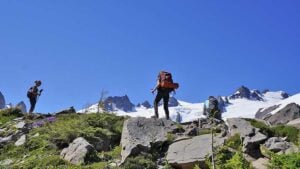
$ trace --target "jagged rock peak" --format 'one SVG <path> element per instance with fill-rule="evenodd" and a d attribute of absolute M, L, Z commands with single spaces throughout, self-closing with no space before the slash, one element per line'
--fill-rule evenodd
<path fill-rule="evenodd" d="M 152 107 L 150 103 L 147 101 L 142 102 L 144 103 L 140 103 L 136 106 L 139 107 L 143 107 L 147 108 L 147 109 Z"/>
<path fill-rule="evenodd" d="M 256 90 L 250 91 L 249 88 L 246 87 L 242 85 L 243 86 L 239 87 L 235 93 L 228 98 L 232 99 L 245 98 L 247 99 L 256 100 L 262 101 L 264 99 L 260 96 L 262 95 L 260 91 L 258 90 Z"/>
<path fill-rule="evenodd" d="M 20 109 L 22 113 L 26 113 L 27 111 L 26 104 L 22 101 L 20 102 L 16 105 L 17 106 L 15 107 Z"/>
<path fill-rule="evenodd" d="M 111 97 L 113 96 L 108 97 L 104 102 L 105 108 L 107 111 L 113 111 L 117 108 L 118 109 L 120 109 L 126 112 L 133 111 L 134 109 L 134 104 L 132 104 L 128 96 L 126 95 L 124 96 L 117 96 Z"/>

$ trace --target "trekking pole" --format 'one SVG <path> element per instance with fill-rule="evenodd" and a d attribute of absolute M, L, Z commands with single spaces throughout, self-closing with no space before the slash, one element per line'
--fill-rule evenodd
<path fill-rule="evenodd" d="M 43 91 L 43 89 L 41 89 L 37 97 L 36 103 L 38 101 L 39 99 L 39 98 Z"/>
<path fill-rule="evenodd" d="M 212 123 L 211 132 L 211 136 L 212 142 L 211 146 L 212 154 L 212 168 L 215 169 L 215 164 L 214 149 L 214 129 L 215 125 L 214 122 L 214 118 L 213 117 L 215 116 L 216 110 L 215 112 L 214 110 L 213 115 L 211 118 Z"/>

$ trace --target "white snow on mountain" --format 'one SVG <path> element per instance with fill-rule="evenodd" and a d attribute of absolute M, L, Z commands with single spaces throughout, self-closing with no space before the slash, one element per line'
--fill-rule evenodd
<path fill-rule="evenodd" d="M 245 98 L 239 99 L 231 99 L 229 100 L 230 104 L 225 107 L 225 112 L 223 112 L 222 117 L 226 119 L 227 118 L 239 117 L 250 118 L 254 118 L 257 111 L 261 108 L 267 108 L 271 106 L 275 105 L 279 102 L 283 100 L 283 99 L 282 95 L 283 91 L 278 91 L 276 92 L 268 92 L 264 94 L 262 94 L 263 101 L 254 100 L 244 99 Z"/>
<path fill-rule="evenodd" d="M 275 114 L 276 113 L 285 107 L 289 104 L 291 103 L 295 103 L 299 105 L 300 105 L 300 93 L 295 95 L 294 95 L 290 97 L 280 101 L 276 103 L 276 105 L 280 105 L 279 107 L 271 112 L 271 114 Z"/>
<path fill-rule="evenodd" d="M 276 112 L 284 107 L 289 103 L 294 102 L 300 105 L 300 94 L 298 94 L 286 99 L 284 99 L 282 95 L 283 91 L 279 91 L 275 92 L 268 92 L 261 95 L 263 101 L 244 99 L 246 98 L 229 99 L 230 104 L 226 104 L 225 110 L 222 115 L 223 119 L 235 117 L 254 118 L 257 111 L 262 108 L 267 108 L 274 105 L 282 105 L 277 109 L 273 111 Z M 204 101 L 201 103 L 190 103 L 182 101 L 178 101 L 180 104 L 176 107 L 169 107 L 170 114 L 170 118 L 175 122 L 178 112 L 182 118 L 182 122 L 186 122 L 191 121 L 204 117 L 203 112 Z M 117 109 L 111 112 L 118 115 L 136 117 L 145 117 L 149 118 L 154 115 L 154 109 L 152 108 L 148 109 L 144 107 L 136 107 L 134 112 L 127 112 Z M 97 112 L 97 103 L 86 110 L 80 110 L 79 113 L 92 112 Z M 159 117 L 164 119 L 165 115 L 162 105 L 159 108 Z"/>

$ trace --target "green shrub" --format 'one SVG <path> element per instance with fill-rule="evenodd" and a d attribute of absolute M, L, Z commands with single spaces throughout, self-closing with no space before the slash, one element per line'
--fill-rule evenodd
<path fill-rule="evenodd" d="M 283 154 L 281 155 L 273 154 L 271 159 L 270 164 L 268 167 L 270 169 L 296 169 L 300 168 L 300 153 L 296 153 L 287 155 Z"/>
<path fill-rule="evenodd" d="M 262 122 L 260 122 L 254 119 L 244 119 L 250 122 L 253 127 L 259 128 L 261 132 L 269 137 L 287 137 L 289 141 L 290 141 L 296 144 L 297 145 L 299 145 L 300 130 L 292 126 L 280 125 L 272 127 L 268 126 Z"/>
<path fill-rule="evenodd" d="M 0 110 L 0 126 L 1 128 L 8 122 L 14 119 L 19 117 L 23 117 L 25 115 L 23 114 L 22 114 L 21 110 L 16 108 L 10 108 L 8 109 Z"/>
<path fill-rule="evenodd" d="M 274 132 L 271 128 L 271 127 L 260 121 L 258 121 L 254 119 L 248 119 L 246 118 L 245 120 L 250 122 L 251 125 L 256 128 L 260 129 L 260 132 L 268 136 L 268 137 L 272 137 L 274 136 Z"/>
<path fill-rule="evenodd" d="M 155 163 L 154 161 L 153 163 L 153 160 L 152 155 L 148 154 L 146 155 L 140 155 L 136 157 L 132 157 L 128 158 L 124 164 L 124 169 L 157 169 L 157 167 Z"/>
<path fill-rule="evenodd" d="M 227 162 L 229 160 L 233 157 L 234 153 L 228 150 L 229 149 L 225 146 L 221 147 L 220 147 L 216 150 L 215 155 L 215 165 L 217 169 L 224 169 Z M 212 165 L 212 163 L 211 158 L 207 157 L 206 156 L 206 160 L 205 162 L 207 166 L 211 169 L 213 168 Z"/>
<path fill-rule="evenodd" d="M 274 131 L 274 136 L 279 137 L 287 137 L 289 141 L 290 141 L 296 144 L 297 145 L 299 145 L 299 140 L 300 130 L 296 128 L 291 126 L 279 125 L 272 128 L 273 133 Z"/>
<path fill-rule="evenodd" d="M 107 166 L 107 162 L 97 162 L 90 164 L 79 166 L 75 166 L 59 158 L 59 155 L 62 149 L 69 145 L 72 141 L 78 137 L 83 137 L 92 144 L 97 142 L 99 138 L 104 139 L 108 139 L 110 142 L 112 151 L 108 152 L 105 152 L 111 159 L 120 158 L 121 148 L 119 145 L 120 141 L 124 118 L 111 114 L 67 114 L 63 115 L 58 115 L 55 122 L 47 123 L 43 126 L 31 130 L 27 138 L 27 142 L 22 146 L 17 147 L 12 144 L 0 147 L 0 161 L 6 159 L 13 159 L 14 161 L 10 168 L 22 168 L 26 169 L 28 168 L 32 169 L 39 168 L 60 168 L 77 169 L 84 168 L 95 169 L 104 168 Z M 18 113 L 9 113 L 5 112 L 4 115 L 11 114 L 15 115 Z M 98 161 L 100 157 L 94 156 L 95 160 Z M 39 132 L 39 136 L 33 138 L 33 136 Z"/>
<path fill-rule="evenodd" d="M 230 137 L 226 140 L 225 145 L 236 150 L 239 150 L 241 148 L 242 142 L 240 136 L 240 134 L 235 134 L 234 136 Z"/>
<path fill-rule="evenodd" d="M 240 152 L 236 152 L 234 156 L 229 160 L 226 163 L 224 167 L 224 169 L 248 169 L 252 168 L 249 162 L 244 158 L 242 153 Z"/>
<path fill-rule="evenodd" d="M 198 133 L 198 135 L 212 134 L 211 133 L 211 129 L 207 129 L 203 128 L 205 129 L 200 129 Z"/>

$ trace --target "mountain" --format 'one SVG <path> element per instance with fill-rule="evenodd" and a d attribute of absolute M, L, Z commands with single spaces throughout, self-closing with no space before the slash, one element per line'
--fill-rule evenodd
<path fill-rule="evenodd" d="M 286 92 L 282 91 L 273 91 L 265 90 L 263 93 L 258 90 L 251 90 L 244 86 L 242 86 L 231 95 L 229 96 L 217 96 L 223 112 L 222 115 L 223 119 L 238 117 L 251 118 L 255 118 L 257 112 L 264 110 L 276 105 L 280 105 L 271 110 L 273 112 L 267 112 L 273 114 L 284 108 L 284 107 L 290 103 L 300 104 L 300 94 L 290 97 Z M 195 120 L 199 118 L 205 117 L 203 114 L 204 101 L 197 103 L 191 103 L 176 99 L 171 97 L 169 103 L 170 117 L 174 122 L 179 113 L 183 121 L 181 122 L 186 122 Z M 131 105 L 128 96 L 122 96 L 127 98 L 122 100 L 126 103 L 119 102 L 119 106 L 114 108 L 112 112 L 118 115 L 125 115 L 133 117 L 145 117 L 149 118 L 154 115 L 154 109 L 148 106 L 134 106 L 129 109 L 126 107 L 122 107 L 122 105 Z M 83 110 L 80 110 L 79 113 L 83 113 L 85 112 L 89 113 L 96 112 L 97 108 L 97 103 L 88 108 Z M 159 110 L 159 117 L 165 117 L 163 107 L 160 103 Z M 117 97 L 111 97 L 114 98 L 119 98 Z"/>

